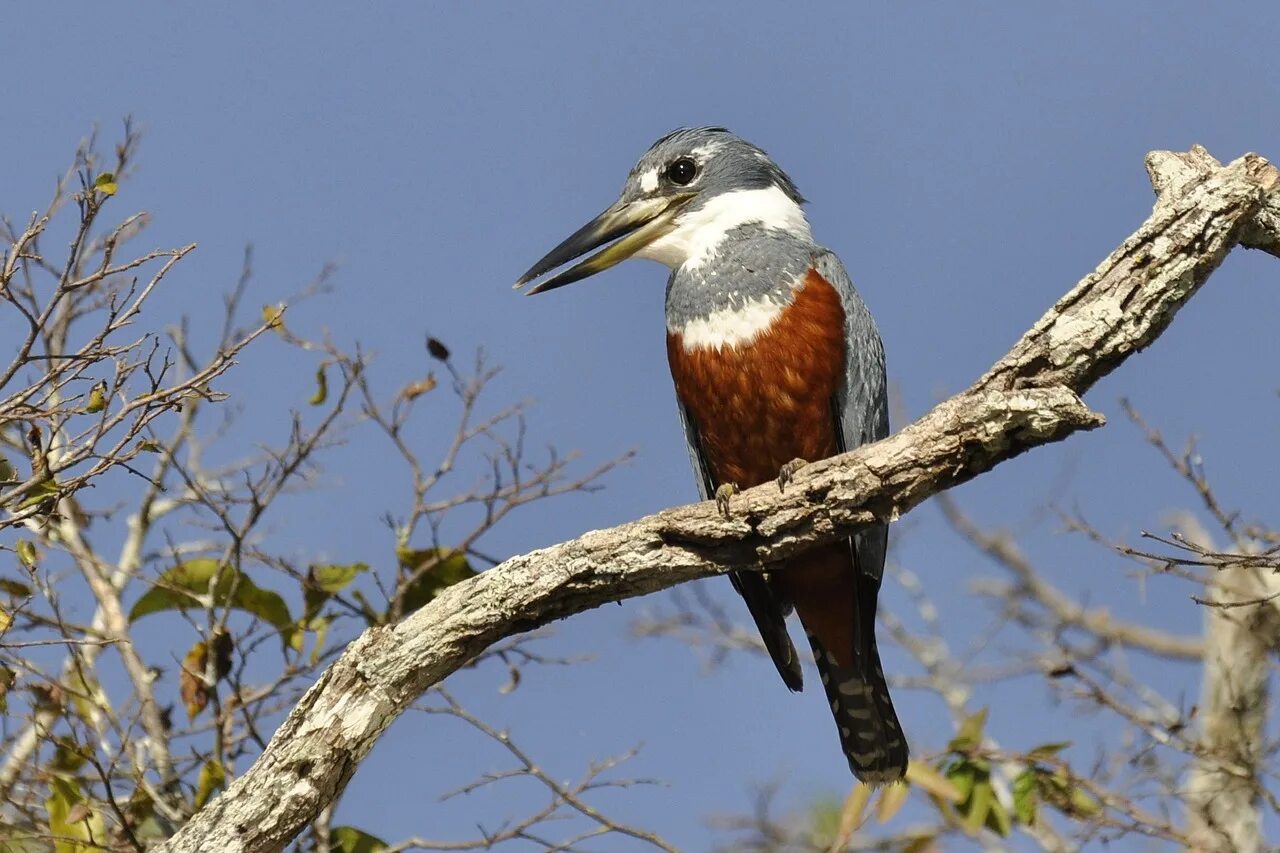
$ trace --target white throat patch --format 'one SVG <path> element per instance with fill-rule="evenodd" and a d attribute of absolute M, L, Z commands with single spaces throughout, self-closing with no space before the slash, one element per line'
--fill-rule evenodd
<path fill-rule="evenodd" d="M 707 316 L 687 322 L 682 329 L 672 330 L 680 333 L 682 348 L 687 350 L 731 348 L 749 344 L 770 327 L 786 306 L 768 295 L 754 299 L 746 300 L 743 304 L 714 311 Z"/>
<path fill-rule="evenodd" d="M 806 240 L 812 240 L 809 224 L 800 206 L 775 185 L 764 189 L 740 190 L 723 193 L 712 198 L 702 207 L 678 216 L 675 221 L 675 229 L 636 252 L 636 256 L 658 261 L 671 268 L 695 269 L 714 256 L 728 233 L 739 226 L 758 223 L 768 228 L 781 230 Z"/>

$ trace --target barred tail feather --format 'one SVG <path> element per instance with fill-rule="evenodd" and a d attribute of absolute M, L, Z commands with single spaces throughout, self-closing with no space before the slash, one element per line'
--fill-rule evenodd
<path fill-rule="evenodd" d="M 809 637 L 824 688 L 834 716 L 842 747 L 854 775 L 862 782 L 873 785 L 889 783 L 902 778 L 906 772 L 909 754 L 907 742 L 895 712 L 883 672 L 877 648 L 872 643 L 864 673 L 857 668 L 842 667 L 811 633 Z"/>

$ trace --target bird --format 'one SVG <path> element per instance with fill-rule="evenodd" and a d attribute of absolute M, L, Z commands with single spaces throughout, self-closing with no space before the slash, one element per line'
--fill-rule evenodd
<path fill-rule="evenodd" d="M 783 489 L 803 465 L 886 437 L 889 432 L 884 348 L 877 326 L 837 255 L 815 243 L 796 183 L 760 148 L 722 127 L 682 127 L 659 138 L 633 166 L 616 201 L 536 262 L 515 284 L 517 289 L 543 278 L 527 294 L 545 293 L 604 271 L 629 258 L 653 259 L 671 269 L 665 292 L 666 351 L 699 494 L 728 514 L 736 491 L 774 480 Z M 885 680 L 874 631 L 887 545 L 887 524 L 860 529 L 853 537 L 803 552 L 771 571 L 734 571 L 729 578 L 742 598 L 785 685 L 794 692 L 803 689 L 803 667 L 784 620 L 795 611 L 809 640 L 849 768 L 860 781 L 876 786 L 905 776 L 910 750 Z M 597 253 L 548 278 L 542 277 L 596 249 Z"/>

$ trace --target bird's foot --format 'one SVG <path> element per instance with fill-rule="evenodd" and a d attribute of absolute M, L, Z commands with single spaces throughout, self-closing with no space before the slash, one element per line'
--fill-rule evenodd
<path fill-rule="evenodd" d="M 719 511 L 726 519 L 730 517 L 730 498 L 739 493 L 739 489 L 736 483 L 725 483 L 718 488 L 715 493 L 715 500 Z"/>
<path fill-rule="evenodd" d="M 797 458 L 781 466 L 777 480 L 778 487 L 780 492 L 784 491 L 786 486 L 792 481 L 796 472 L 810 464 L 807 460 Z"/>

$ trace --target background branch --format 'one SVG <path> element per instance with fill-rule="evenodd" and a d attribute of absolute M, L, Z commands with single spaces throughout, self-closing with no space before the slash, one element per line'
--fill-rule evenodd
<path fill-rule="evenodd" d="M 731 518 L 720 518 L 709 504 L 679 508 L 508 560 L 471 581 L 453 587 L 396 626 L 373 627 L 358 638 L 304 696 L 251 769 L 162 846 L 168 850 L 254 850 L 278 848 L 293 837 L 339 795 L 377 738 L 422 692 L 502 638 L 596 606 L 732 570 L 764 568 L 806 548 L 844 536 L 876 520 L 892 520 L 933 494 L 965 481 L 1026 450 L 1103 423 L 1078 399 L 1091 385 L 1155 339 L 1233 247 L 1242 243 L 1266 249 L 1275 245 L 1277 171 L 1258 155 L 1247 155 L 1222 168 L 1196 157 L 1199 166 L 1188 173 L 1185 156 L 1158 153 L 1148 156 L 1148 168 L 1160 197 L 1149 220 L 1061 300 L 977 383 L 889 439 L 804 470 L 785 494 L 768 485 L 751 490 L 735 501 Z"/>

